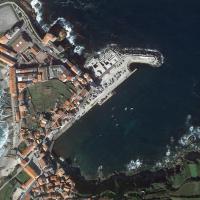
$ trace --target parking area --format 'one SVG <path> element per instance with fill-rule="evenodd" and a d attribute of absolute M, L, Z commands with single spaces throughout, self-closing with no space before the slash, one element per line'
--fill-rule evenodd
<path fill-rule="evenodd" d="M 15 24 L 19 21 L 12 7 L 13 6 L 7 5 L 3 6 L 0 6 L 0 33 L 3 33 L 8 30 Z"/>

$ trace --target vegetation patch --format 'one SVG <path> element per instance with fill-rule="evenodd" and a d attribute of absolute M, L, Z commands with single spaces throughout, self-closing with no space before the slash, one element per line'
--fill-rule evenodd
<path fill-rule="evenodd" d="M 170 183 L 172 183 L 172 187 L 178 189 L 184 182 L 190 178 L 195 178 L 200 177 L 200 162 L 194 163 L 189 163 L 185 162 L 183 166 L 183 170 L 179 173 L 175 175 L 170 178 Z"/>
<path fill-rule="evenodd" d="M 56 79 L 55 79 L 44 82 L 35 84 L 29 87 L 28 90 L 29 93 L 32 101 L 34 111 L 37 112 L 47 112 L 54 108 L 54 107 L 56 103 L 61 104 L 62 104 L 68 99 L 72 96 L 72 94 L 74 91 L 75 90 L 73 86 L 70 82 L 64 83 Z"/>
<path fill-rule="evenodd" d="M 19 173 L 16 177 L 16 178 L 21 184 L 25 184 L 30 178 L 30 176 L 26 173 L 23 171 Z"/>
<path fill-rule="evenodd" d="M 190 170 L 191 176 L 191 177 L 196 178 L 198 175 L 198 165 L 196 164 L 189 164 L 188 166 Z"/>
<path fill-rule="evenodd" d="M 27 147 L 26 143 L 25 142 L 21 142 L 19 146 L 18 147 L 19 152 L 22 153 Z"/>
<path fill-rule="evenodd" d="M 186 196 L 184 197 L 191 196 L 200 196 L 200 182 L 194 182 L 196 181 L 192 182 L 193 181 L 186 183 L 179 189 L 179 190 L 174 193 L 177 196 Z"/>
<path fill-rule="evenodd" d="M 1 191 L 0 189 L 0 199 L 3 200 L 11 200 L 12 198 L 12 196 L 18 186 L 19 186 L 16 181 L 12 180 L 14 181 L 9 182 Z"/>
<path fill-rule="evenodd" d="M 110 199 L 114 199 L 116 196 L 117 195 L 113 192 L 108 190 L 106 191 L 102 193 L 101 192 L 101 197 L 105 197 L 104 198 L 106 197 Z"/>

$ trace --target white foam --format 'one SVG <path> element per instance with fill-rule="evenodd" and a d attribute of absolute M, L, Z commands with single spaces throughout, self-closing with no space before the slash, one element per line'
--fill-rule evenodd
<path fill-rule="evenodd" d="M 1 104 L 0 107 L 1 110 L 0 115 L 0 134 L 1 132 L 0 137 L 0 155 L 1 157 L 5 150 L 5 145 L 8 139 L 9 131 L 9 127 L 6 121 L 3 121 L 3 118 L 6 116 L 2 113 L 4 112 Z M 2 90 L 0 90 L 0 98 L 4 98 L 3 93 L 4 95 L 4 91 Z"/>
<path fill-rule="evenodd" d="M 135 170 L 141 167 L 142 165 L 142 161 L 139 159 L 135 160 L 131 160 L 126 166 L 127 170 L 130 171 Z"/>
<path fill-rule="evenodd" d="M 82 46 L 76 45 L 75 40 L 76 40 L 76 36 L 73 30 L 73 25 L 64 18 L 62 17 L 57 18 L 53 23 L 52 23 L 48 26 L 49 25 L 45 25 L 45 28 L 49 29 L 48 30 L 57 23 L 58 23 L 66 30 L 67 34 L 66 38 L 67 38 L 71 45 L 75 46 L 74 51 L 74 53 L 78 53 L 76 54 L 81 55 L 83 52 L 85 48 Z"/>
<path fill-rule="evenodd" d="M 192 125 L 189 129 L 190 132 L 193 132 L 194 128 Z"/>
<path fill-rule="evenodd" d="M 171 152 L 169 148 L 168 147 L 166 154 L 166 156 L 170 156 L 171 154 Z"/>
<path fill-rule="evenodd" d="M 38 23 L 41 23 L 42 21 L 42 3 L 38 0 L 32 0 L 31 3 L 31 5 L 34 10 L 36 14 L 36 19 Z"/>
<path fill-rule="evenodd" d="M 188 114 L 186 120 L 186 126 L 189 126 L 190 124 L 191 118 L 192 118 L 191 114 Z"/>
<path fill-rule="evenodd" d="M 73 25 L 67 21 L 67 20 L 62 17 L 57 18 L 54 22 L 49 25 L 42 22 L 43 21 L 42 16 L 42 3 L 38 0 L 32 0 L 31 3 L 31 5 L 34 10 L 36 14 L 36 19 L 38 22 L 46 32 L 48 32 L 50 28 L 56 24 L 58 22 L 60 23 L 63 28 L 67 31 L 67 35 L 66 37 L 70 43 L 71 44 L 74 46 L 75 46 L 74 51 L 74 53 L 77 53 L 78 55 L 82 55 L 83 51 L 84 51 L 85 47 L 78 45 L 77 46 L 75 42 L 76 38 L 76 34 L 73 31 Z"/>
<path fill-rule="evenodd" d="M 193 138 L 200 138 L 200 127 L 198 126 L 194 126 L 190 124 L 190 127 L 189 125 L 187 133 L 182 136 L 179 141 L 179 144 L 182 146 L 186 146 L 192 143 L 191 142 L 189 139 L 190 138 L 193 136 Z M 187 119 L 191 119 L 191 115 L 189 115 Z"/>
<path fill-rule="evenodd" d="M 188 137 L 189 139 L 188 135 L 184 135 L 180 138 L 179 143 L 181 146 L 187 146 L 189 143 Z"/>
<path fill-rule="evenodd" d="M 74 50 L 74 52 L 78 54 L 78 55 L 82 55 L 82 54 L 85 49 L 83 46 L 76 46 Z"/>
<path fill-rule="evenodd" d="M 159 160 L 155 165 L 155 166 L 160 168 L 161 166 L 162 168 L 162 164 Z"/>
<path fill-rule="evenodd" d="M 8 139 L 9 131 L 9 127 L 6 122 L 1 122 L 0 125 L 0 130 L 2 133 L 0 137 L 0 155 L 1 157 L 4 152 L 5 150 L 5 145 Z"/>

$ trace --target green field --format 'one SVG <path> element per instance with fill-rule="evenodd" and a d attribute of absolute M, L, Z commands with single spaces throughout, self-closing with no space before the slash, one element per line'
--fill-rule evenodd
<path fill-rule="evenodd" d="M 175 197 L 176 195 L 179 196 L 186 196 L 184 197 L 191 196 L 196 196 L 196 195 L 200 196 L 200 182 L 191 181 L 189 182 L 184 184 L 180 189 L 173 193 L 172 193 Z"/>
<path fill-rule="evenodd" d="M 12 198 L 12 196 L 17 187 L 19 187 L 19 184 L 14 180 L 13 180 L 7 184 L 1 191 L 0 189 L 0 199 L 3 200 L 11 200 Z"/>
<path fill-rule="evenodd" d="M 47 82 L 38 83 L 29 87 L 28 90 L 29 93 L 32 101 L 34 111 L 37 112 L 47 112 L 54 108 L 55 104 L 58 103 L 62 104 L 63 103 L 68 99 L 70 98 L 74 90 L 74 88 L 72 84 L 70 82 L 64 83 L 56 79 L 52 79 L 54 80 L 45 81 Z"/>
<path fill-rule="evenodd" d="M 172 187 L 175 188 L 179 188 L 187 179 L 192 178 L 200 177 L 200 162 L 196 162 L 198 163 L 184 163 L 183 170 L 181 171 L 182 172 L 171 177 L 170 178 L 170 182 L 172 183 Z"/>
<path fill-rule="evenodd" d="M 17 180 L 22 184 L 26 183 L 30 178 L 30 176 L 23 171 L 19 173 L 16 177 Z"/>

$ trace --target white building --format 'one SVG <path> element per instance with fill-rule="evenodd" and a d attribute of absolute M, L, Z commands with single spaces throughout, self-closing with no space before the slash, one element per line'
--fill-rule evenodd
<path fill-rule="evenodd" d="M 118 63 L 120 59 L 118 54 L 114 51 L 110 49 L 103 52 L 102 51 L 99 55 L 98 53 L 98 57 L 94 58 L 93 58 L 87 63 L 86 68 L 91 68 L 93 71 L 96 77 L 101 78 L 104 74 L 108 73 L 113 66 Z"/>

